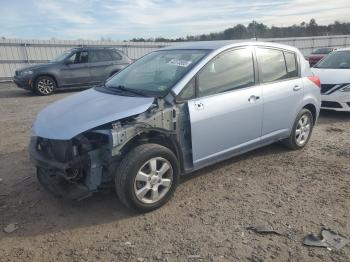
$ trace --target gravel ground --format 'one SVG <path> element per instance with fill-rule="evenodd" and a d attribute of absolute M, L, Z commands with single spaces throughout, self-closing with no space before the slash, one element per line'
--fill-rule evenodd
<path fill-rule="evenodd" d="M 290 151 L 278 144 L 272 145 L 215 165 L 183 178 L 173 199 L 161 209 L 147 214 L 136 214 L 124 208 L 119 202 L 115 194 L 98 194 L 81 202 L 73 203 L 53 198 L 40 186 L 35 176 L 35 171 L 28 158 L 27 145 L 31 133 L 30 128 L 36 114 L 49 103 L 71 94 L 72 92 L 59 93 L 48 97 L 37 97 L 10 84 L 0 84 L 0 228 L 4 228 L 11 223 L 18 223 L 18 229 L 11 234 L 0 231 L 0 261 L 9 261 L 186 261 L 350 261 L 350 245 L 338 251 L 302 246 L 303 237 L 310 232 L 318 233 L 322 227 L 331 228 L 350 239 L 350 113 L 322 112 L 309 144 L 303 151 Z M 245 228 L 251 225 L 270 225 L 283 235 L 269 234 L 260 235 Z"/>

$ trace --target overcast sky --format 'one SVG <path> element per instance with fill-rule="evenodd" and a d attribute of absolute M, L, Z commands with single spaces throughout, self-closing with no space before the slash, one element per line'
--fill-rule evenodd
<path fill-rule="evenodd" d="M 169 38 L 205 33 L 222 31 L 239 23 L 246 24 L 253 20 L 269 25 L 284 26 L 295 24 L 299 24 L 303 21 L 308 22 L 311 18 L 315 18 L 318 24 L 327 24 L 336 21 L 349 22 L 350 0 L 269 0 L 265 1 L 259 0 L 254 1 L 232 0 L 188 0 L 82 0 L 0 0 L 0 35 L 9 38 L 32 38 L 49 39 L 53 37 L 60 39 L 93 39 L 110 38 L 116 40 L 124 40 L 141 37 L 157 37 L 161 36 Z"/>

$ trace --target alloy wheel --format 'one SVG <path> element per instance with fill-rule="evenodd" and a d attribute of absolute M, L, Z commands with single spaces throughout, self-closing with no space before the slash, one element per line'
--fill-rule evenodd
<path fill-rule="evenodd" d="M 307 141 L 309 137 L 311 129 L 311 122 L 310 118 L 307 114 L 303 114 L 305 115 L 302 115 L 298 122 L 296 129 L 295 134 L 296 143 L 300 146 L 304 145 Z"/>
<path fill-rule="evenodd" d="M 48 79 L 44 78 L 46 79 L 40 79 L 37 84 L 37 88 L 39 92 L 45 95 L 52 93 L 54 89 L 55 84 L 52 80 Z"/>
<path fill-rule="evenodd" d="M 173 169 L 170 162 L 164 158 L 160 157 L 156 157 L 151 159 L 144 163 L 138 171 L 134 183 L 134 191 L 137 199 L 143 203 L 148 204 L 153 204 L 159 201 L 164 198 L 167 193 L 170 189 L 173 182 Z"/>

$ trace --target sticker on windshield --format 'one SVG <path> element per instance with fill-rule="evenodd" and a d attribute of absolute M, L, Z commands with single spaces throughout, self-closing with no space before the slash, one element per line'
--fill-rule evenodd
<path fill-rule="evenodd" d="M 191 61 L 185 60 L 175 59 L 171 59 L 168 63 L 169 65 L 173 65 L 183 67 L 187 67 L 193 62 Z"/>

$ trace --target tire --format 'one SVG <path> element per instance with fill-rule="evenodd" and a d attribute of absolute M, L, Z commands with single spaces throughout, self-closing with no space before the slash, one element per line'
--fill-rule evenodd
<path fill-rule="evenodd" d="M 115 184 L 116 192 L 120 200 L 125 206 L 138 212 L 148 212 L 157 209 L 166 203 L 172 196 L 178 184 L 179 180 L 180 171 L 177 158 L 172 151 L 165 147 L 157 144 L 144 144 L 136 147 L 126 154 L 120 164 L 115 177 Z"/>
<path fill-rule="evenodd" d="M 34 84 L 34 89 L 35 93 L 42 96 L 50 95 L 55 92 L 56 86 L 57 88 L 56 82 L 52 77 L 48 76 L 41 76 L 37 78 Z"/>
<path fill-rule="evenodd" d="M 301 149 L 306 146 L 311 136 L 314 124 L 313 120 L 313 116 L 311 112 L 307 109 L 303 108 L 299 113 L 295 120 L 291 134 L 289 138 L 284 141 L 284 144 L 289 148 L 293 150 L 296 150 Z"/>

